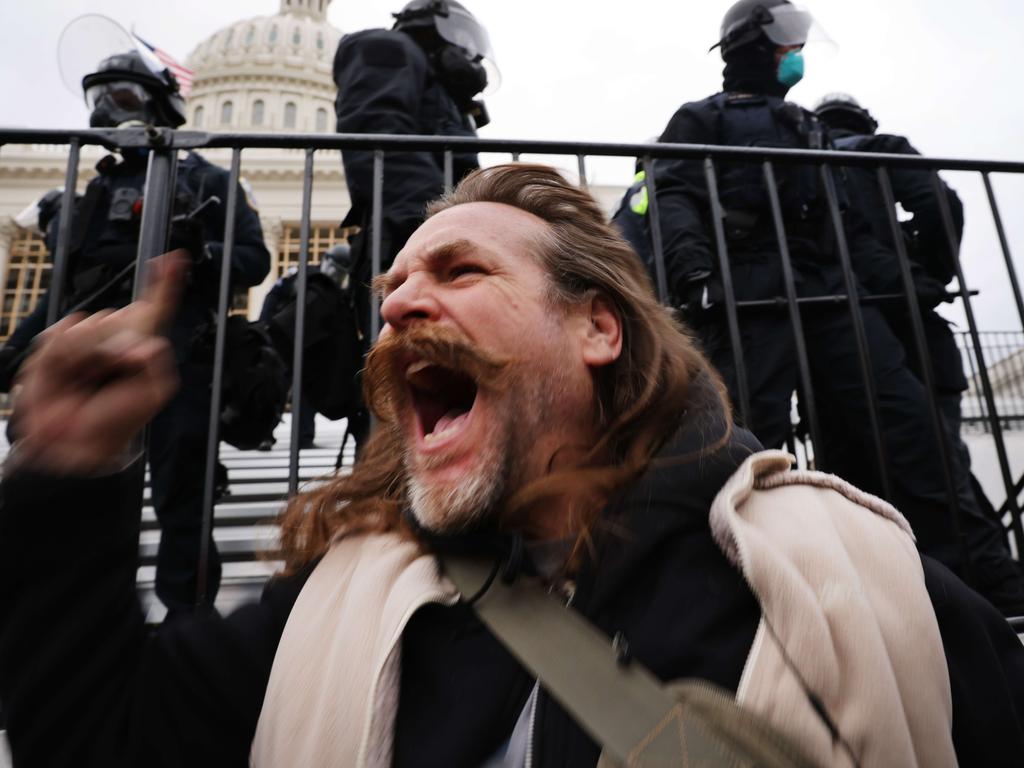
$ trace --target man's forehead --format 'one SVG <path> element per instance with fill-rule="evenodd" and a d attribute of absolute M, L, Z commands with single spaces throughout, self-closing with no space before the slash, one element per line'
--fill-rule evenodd
<path fill-rule="evenodd" d="M 488 202 L 475 202 L 458 205 L 440 212 L 426 221 L 412 236 L 396 258 L 390 271 L 401 271 L 409 268 L 410 262 L 431 257 L 438 252 L 468 254 L 475 252 L 514 258 L 533 253 L 548 228 L 546 221 L 532 214 L 510 205 Z"/>

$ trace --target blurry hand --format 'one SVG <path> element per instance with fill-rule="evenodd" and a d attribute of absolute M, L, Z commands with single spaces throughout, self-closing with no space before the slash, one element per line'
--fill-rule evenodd
<path fill-rule="evenodd" d="M 174 316 L 188 260 L 184 250 L 165 254 L 149 262 L 149 281 L 141 298 L 121 310 L 67 316 L 46 331 L 21 371 L 16 388 L 14 418 L 19 439 L 14 453 L 16 464 L 40 471 L 70 474 L 88 474 L 106 470 L 123 457 L 134 437 L 168 401 L 177 388 L 176 367 L 168 341 L 160 335 Z"/>

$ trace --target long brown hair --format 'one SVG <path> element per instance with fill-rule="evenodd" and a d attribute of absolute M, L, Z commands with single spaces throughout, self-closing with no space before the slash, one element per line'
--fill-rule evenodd
<path fill-rule="evenodd" d="M 680 426 L 682 418 L 701 418 L 708 411 L 729 413 L 722 383 L 669 310 L 656 300 L 648 275 L 636 254 L 607 221 L 595 200 L 584 190 L 573 185 L 547 165 L 513 163 L 481 169 L 467 176 L 454 190 L 428 207 L 427 216 L 471 201 L 507 204 L 537 216 L 549 224 L 548 237 L 536 254 L 551 279 L 553 301 L 564 305 L 584 301 L 599 293 L 613 304 L 623 325 L 623 348 L 618 360 L 595 373 L 601 437 L 574 468 L 553 472 L 514 493 L 503 510 L 510 520 L 538 504 L 555 498 L 572 499 L 582 543 L 592 516 L 609 497 L 645 471 L 655 453 Z M 337 535 L 359 531 L 408 531 L 403 521 L 407 480 L 402 458 L 402 437 L 394 425 L 382 419 L 350 475 L 340 476 L 293 498 L 280 516 L 282 556 L 290 574 L 324 553 Z M 698 388 L 706 399 L 709 389 L 690 386 L 696 377 L 708 377 L 713 403 L 698 400 Z M 365 401 L 374 402 L 369 391 Z"/>

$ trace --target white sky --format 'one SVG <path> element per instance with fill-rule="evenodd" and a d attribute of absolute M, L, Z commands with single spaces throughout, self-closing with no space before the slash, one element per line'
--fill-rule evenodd
<path fill-rule="evenodd" d="M 720 21 L 731 0 L 545 0 L 464 0 L 489 29 L 503 77 L 502 87 L 487 100 L 493 122 L 480 133 L 487 137 L 639 142 L 661 132 L 676 107 L 721 89 L 721 59 L 706 49 L 717 40 Z M 792 90 L 791 99 L 810 107 L 825 93 L 838 90 L 853 93 L 878 119 L 883 131 L 907 135 L 922 153 L 944 156 L 1024 160 L 1024 101 L 1019 80 L 1024 73 L 1024 4 L 1016 0 L 820 0 L 805 3 L 839 47 L 824 60 L 808 49 L 806 79 Z M 56 66 L 56 41 L 65 23 L 84 12 L 105 13 L 183 61 L 196 44 L 218 29 L 239 19 L 277 12 L 279 0 L 178 0 L 156 3 L 143 0 L 0 0 L 0 126 L 74 127 L 88 124 L 83 102 L 65 90 Z M 1019 329 L 981 184 L 974 175 L 946 174 L 965 202 L 967 223 L 964 257 L 970 282 L 984 294 L 976 309 L 985 328 Z M 345 32 L 372 26 L 388 26 L 403 0 L 333 0 L 328 19 Z M 1020 273 L 1024 268 L 1024 179 L 995 177 L 995 185 Z M 632 175 L 632 162 L 590 163 L 592 181 L 625 184 Z"/>

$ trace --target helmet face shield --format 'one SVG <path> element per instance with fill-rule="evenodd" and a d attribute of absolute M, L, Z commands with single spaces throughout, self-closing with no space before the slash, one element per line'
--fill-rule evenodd
<path fill-rule="evenodd" d="M 771 18 L 770 22 L 762 24 L 761 28 L 766 37 L 775 45 L 785 47 L 797 45 L 801 46 L 811 43 L 833 43 L 820 25 L 809 12 L 792 5 L 780 5 L 766 11 Z"/>
<path fill-rule="evenodd" d="M 86 89 L 85 96 L 87 105 L 91 111 L 95 109 L 100 100 L 104 97 L 108 97 L 111 103 L 121 110 L 128 112 L 143 112 L 151 97 L 147 90 L 140 84 L 129 81 L 113 81 L 91 86 Z"/>
<path fill-rule="evenodd" d="M 440 37 L 448 43 L 463 49 L 471 60 L 481 61 L 487 73 L 488 84 L 485 92 L 493 92 L 500 82 L 500 76 L 487 30 L 469 12 L 460 6 L 450 2 L 444 4 L 447 12 L 438 14 L 434 17 L 435 27 Z"/>

